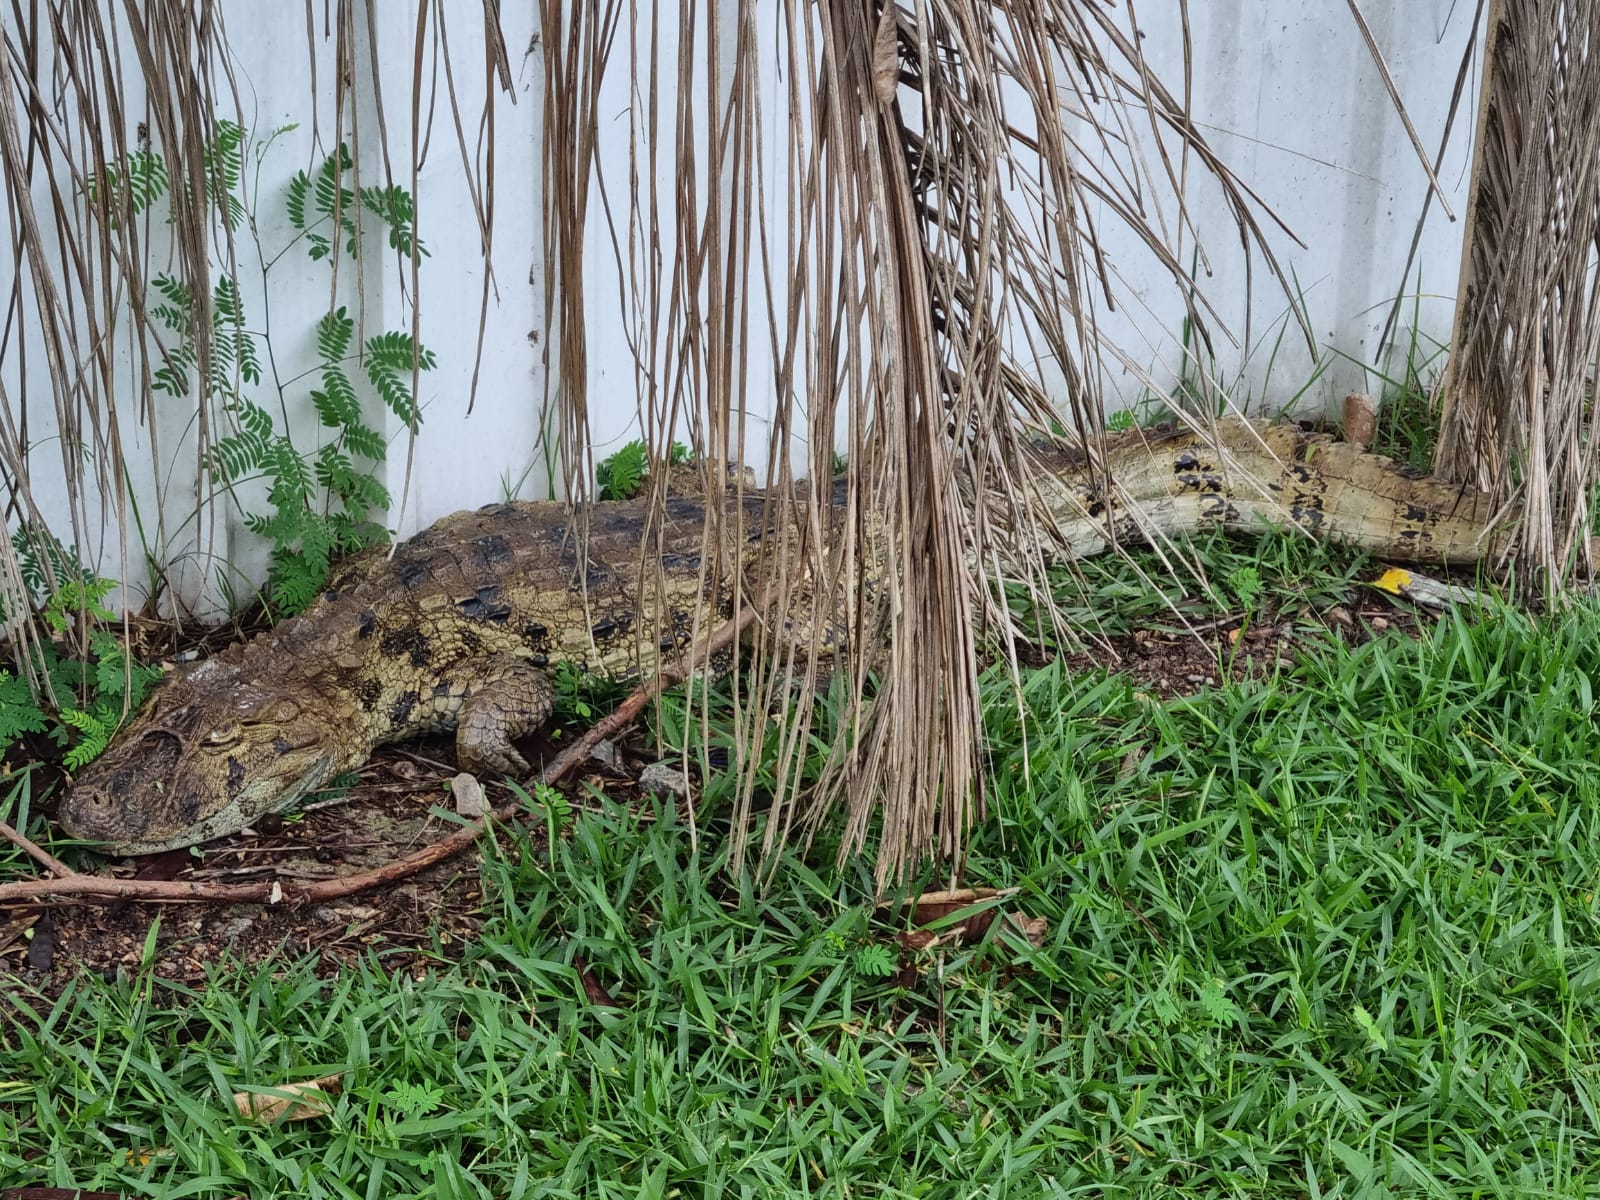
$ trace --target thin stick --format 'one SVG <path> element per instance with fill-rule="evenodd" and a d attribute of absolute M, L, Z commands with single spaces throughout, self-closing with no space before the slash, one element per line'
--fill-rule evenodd
<path fill-rule="evenodd" d="M 17 845 L 59 878 L 66 878 L 77 874 L 6 822 L 0 822 L 0 835 Z"/>

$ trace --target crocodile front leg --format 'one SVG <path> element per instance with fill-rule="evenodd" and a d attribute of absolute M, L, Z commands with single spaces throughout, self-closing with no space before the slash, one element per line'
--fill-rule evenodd
<path fill-rule="evenodd" d="M 538 731 L 547 721 L 554 710 L 554 691 L 545 671 L 514 655 L 499 654 L 469 663 L 467 673 L 470 680 L 457 714 L 456 741 L 458 761 L 462 769 L 477 774 L 523 775 L 529 771 L 529 763 L 512 745 L 513 739 Z"/>

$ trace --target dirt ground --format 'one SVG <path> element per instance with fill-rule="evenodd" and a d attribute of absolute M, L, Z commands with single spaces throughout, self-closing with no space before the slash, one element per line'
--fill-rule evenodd
<path fill-rule="evenodd" d="M 82 971 L 114 977 L 137 968 L 156 918 L 155 971 L 162 979 L 191 984 L 202 979 L 207 965 L 231 959 L 248 965 L 318 953 L 321 970 L 331 973 L 370 954 L 378 954 L 391 971 L 423 971 L 431 964 L 455 958 L 477 933 L 484 909 L 476 852 L 472 850 L 383 889 L 317 905 L 63 903 L 0 910 L 0 991 L 45 996 L 58 994 Z M 379 866 L 452 832 L 449 782 L 455 771 L 447 741 L 385 747 L 360 773 L 359 781 L 342 796 L 311 805 L 294 819 L 267 818 L 257 829 L 198 848 L 135 860 L 98 862 L 88 855 L 80 868 L 119 876 L 238 883 L 269 879 L 318 880 Z M 1191 632 L 1176 628 L 1148 628 L 1110 641 L 1111 656 L 1102 648 L 1066 657 L 1072 668 L 1111 666 L 1131 674 L 1152 694 L 1166 699 L 1217 685 L 1229 673 L 1236 678 L 1269 672 L 1315 637 L 1338 636 L 1357 643 L 1393 626 L 1415 628 L 1415 616 L 1367 593 L 1321 613 L 1260 621 L 1246 628 L 1238 619 L 1221 619 Z M 593 802 L 594 790 L 627 803 L 637 800 L 637 769 L 657 756 L 636 736 L 617 745 L 621 757 L 606 764 L 593 760 L 562 788 L 576 810 Z M 569 728 L 556 739 L 543 735 L 522 748 L 536 767 L 576 736 Z M 492 805 L 508 798 L 505 789 L 492 785 L 488 798 Z M 1047 657 L 1035 652 L 1031 666 Z"/>
<path fill-rule="evenodd" d="M 390 971 L 417 971 L 457 957 L 482 924 L 482 893 L 477 852 L 470 850 L 387 887 L 319 904 L 233 904 L 63 903 L 0 910 L 0 993 L 21 984 L 26 992 L 53 997 L 81 971 L 112 977 L 139 967 L 152 924 L 159 916 L 154 969 L 163 980 L 191 984 L 203 979 L 207 965 L 229 960 L 245 965 L 318 953 L 320 970 L 329 974 L 372 953 L 381 957 Z M 271 879 L 311 882 L 373 869 L 436 841 L 457 829 L 449 784 L 456 771 L 449 741 L 438 739 L 381 748 L 345 792 L 313 802 L 289 819 L 268 816 L 252 830 L 192 849 L 117 861 L 81 855 L 78 869 L 128 878 L 246 883 Z M 596 803 L 595 794 L 637 803 L 636 770 L 656 758 L 641 741 L 621 741 L 614 766 L 592 760 L 561 788 L 576 811 Z M 558 740 L 543 734 L 522 746 L 537 770 L 571 741 L 575 731 L 563 729 Z M 513 796 L 504 785 L 485 784 L 487 802 L 496 806 Z M 545 830 L 535 821 L 529 827 L 533 848 L 541 849 Z"/>

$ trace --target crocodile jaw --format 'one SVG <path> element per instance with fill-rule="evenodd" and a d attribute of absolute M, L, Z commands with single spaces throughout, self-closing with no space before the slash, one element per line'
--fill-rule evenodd
<path fill-rule="evenodd" d="M 162 683 L 145 713 L 136 718 L 108 751 L 82 771 L 60 804 L 58 822 L 72 837 L 99 843 L 112 854 L 147 854 L 177 848 L 237 832 L 261 816 L 284 809 L 367 757 L 373 747 L 361 728 L 336 720 L 318 696 L 285 684 L 248 678 L 240 665 L 211 660 Z"/>
<path fill-rule="evenodd" d="M 270 797 L 242 792 L 212 813 L 178 829 L 162 833 L 157 831 L 131 838 L 113 833 L 96 817 L 105 808 L 81 782 L 62 802 L 57 820 L 70 836 L 95 843 L 97 851 L 115 857 L 155 854 L 199 844 L 236 833 L 268 813 L 287 810 L 334 778 L 343 768 L 335 756 L 329 753 L 312 760 L 304 777 L 281 791 L 278 782 L 272 783 Z M 158 795 L 163 788 L 159 782 L 153 785 Z"/>

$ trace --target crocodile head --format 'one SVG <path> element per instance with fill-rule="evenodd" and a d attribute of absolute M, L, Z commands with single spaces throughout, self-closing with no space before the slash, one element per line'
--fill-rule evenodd
<path fill-rule="evenodd" d="M 103 755 L 84 769 L 59 806 L 58 821 L 71 836 L 101 843 L 112 854 L 148 854 L 194 844 L 240 830 L 259 816 L 287 807 L 332 778 L 352 760 L 349 721 L 338 721 L 318 696 L 251 678 L 238 663 L 213 658 L 167 680 Z"/>

